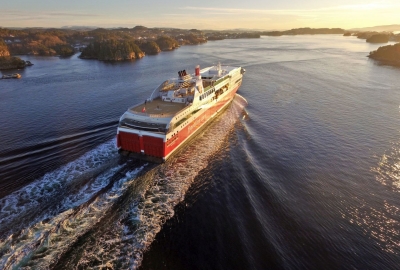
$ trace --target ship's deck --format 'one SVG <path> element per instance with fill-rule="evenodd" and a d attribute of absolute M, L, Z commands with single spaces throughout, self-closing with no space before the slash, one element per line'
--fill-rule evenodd
<path fill-rule="evenodd" d="M 150 102 L 148 101 L 146 102 L 131 108 L 128 110 L 134 113 L 141 113 L 154 114 L 171 115 L 175 114 L 179 111 L 186 107 L 187 105 L 183 103 L 167 102 L 163 101 L 159 98 Z M 145 108 L 145 111 L 142 109 Z"/>

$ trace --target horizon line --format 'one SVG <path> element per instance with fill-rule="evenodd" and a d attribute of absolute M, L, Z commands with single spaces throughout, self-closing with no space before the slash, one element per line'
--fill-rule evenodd
<path fill-rule="evenodd" d="M 399 26 L 400 29 L 400 24 L 389 24 L 385 25 L 379 25 L 359 27 L 352 28 L 332 27 L 310 27 L 306 26 L 302 27 L 287 29 L 268 29 L 246 28 L 234 28 L 218 30 L 216 29 L 208 29 L 188 28 L 166 27 L 149 27 L 142 25 L 136 25 L 131 27 L 125 26 L 108 26 L 110 27 L 103 26 L 77 25 L 73 25 L 69 26 L 67 25 L 59 27 L 34 26 L 14 26 L 16 27 L 10 26 L 6 27 L 0 25 L 0 28 L 5 29 L 37 29 L 41 28 L 46 29 L 55 29 L 78 28 L 88 28 L 101 29 L 99 28 L 108 29 L 112 29 L 125 28 L 132 29 L 138 26 L 142 26 L 151 29 L 170 29 L 189 30 L 212 31 L 234 31 L 238 30 L 255 31 L 286 31 L 296 29 L 310 28 L 311 29 L 337 29 L 350 30 L 368 28 L 382 27 Z"/>

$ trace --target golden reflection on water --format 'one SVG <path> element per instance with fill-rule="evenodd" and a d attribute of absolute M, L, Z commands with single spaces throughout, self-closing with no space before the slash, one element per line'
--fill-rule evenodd
<path fill-rule="evenodd" d="M 362 229 L 363 234 L 372 238 L 382 250 L 394 254 L 400 254 L 400 208 L 394 205 L 388 198 L 380 199 L 378 195 L 371 192 L 371 197 L 367 198 L 354 197 L 355 202 L 349 203 L 345 214 L 344 212 L 343 217 Z M 400 142 L 393 144 L 392 148 L 380 157 L 376 156 L 378 161 L 376 167 L 370 168 L 375 175 L 377 181 L 388 188 L 397 193 L 400 192 Z"/>
<path fill-rule="evenodd" d="M 400 255 L 400 208 L 394 205 L 388 198 L 380 199 L 378 195 L 371 193 L 371 198 L 353 198 L 359 203 L 351 203 L 343 217 L 348 219 L 352 223 L 360 227 L 365 235 L 372 237 L 383 250 L 387 252 Z M 400 143 L 395 143 L 392 148 L 380 157 L 375 157 L 379 160 L 377 166 L 370 170 L 375 173 L 376 180 L 383 185 L 389 188 L 394 192 L 400 192 Z"/>
<path fill-rule="evenodd" d="M 390 187 L 396 192 L 400 192 L 400 143 L 396 143 L 388 153 L 383 154 L 379 161 L 378 166 L 371 170 L 376 173 L 376 179 L 381 183 L 386 186 Z"/>
<path fill-rule="evenodd" d="M 398 220 L 400 212 L 399 208 L 390 204 L 386 201 L 384 202 L 382 207 L 376 208 L 369 205 L 363 200 L 362 206 L 358 207 L 353 206 L 348 209 L 350 216 L 349 221 L 353 224 L 355 224 L 360 227 L 365 235 L 368 235 L 373 238 L 376 242 L 384 251 L 395 254 L 400 254 L 400 224 Z"/>

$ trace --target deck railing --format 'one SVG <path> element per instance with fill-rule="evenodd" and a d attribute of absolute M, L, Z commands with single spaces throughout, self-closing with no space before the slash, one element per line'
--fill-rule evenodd
<path fill-rule="evenodd" d="M 144 112 L 139 112 L 131 110 L 129 110 L 130 112 L 134 114 L 139 115 L 145 116 L 153 118 L 166 118 L 171 117 L 176 114 L 174 113 L 170 113 L 156 114 L 152 114 Z"/>

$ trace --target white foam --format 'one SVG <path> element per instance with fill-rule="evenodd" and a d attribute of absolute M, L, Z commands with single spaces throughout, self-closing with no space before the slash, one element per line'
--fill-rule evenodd
<path fill-rule="evenodd" d="M 58 260 L 60 255 L 67 250 L 76 240 L 80 236 L 86 232 L 96 224 L 117 198 L 125 191 L 133 177 L 145 167 L 143 166 L 130 172 L 124 177 L 115 182 L 113 186 L 109 192 L 99 196 L 85 208 L 83 208 L 76 212 L 72 208 L 50 219 L 46 222 L 42 221 L 35 224 L 29 228 L 24 230 L 18 235 L 6 239 L 0 242 L 0 250 L 4 251 L 4 255 L 0 260 L 0 269 L 4 269 L 19 268 L 25 265 L 27 261 L 34 261 L 34 269 L 48 269 L 51 263 Z M 46 254 L 41 257 L 41 253 Z"/>
<path fill-rule="evenodd" d="M 145 168 L 142 167 L 129 172 L 115 182 L 110 190 L 98 196 L 87 206 L 75 209 L 71 208 L 44 221 L 40 221 L 24 230 L 19 234 L 0 241 L 0 251 L 3 255 L 0 261 L 0 269 L 21 268 L 47 269 L 59 260 L 60 256 L 70 249 L 78 238 L 90 230 L 95 243 L 84 245 L 85 250 L 74 267 L 81 268 L 93 268 L 93 262 L 99 268 L 109 266 L 120 269 L 136 269 L 141 263 L 143 254 L 152 242 L 166 220 L 174 216 L 174 207 L 183 200 L 188 189 L 199 172 L 207 166 L 211 156 L 220 146 L 228 132 L 232 129 L 246 103 L 244 99 L 236 98 L 230 108 L 211 126 L 175 158 L 164 164 L 160 165 L 143 176 L 143 179 L 151 180 L 150 186 L 139 193 L 139 197 L 127 198 L 125 204 L 120 206 L 115 220 L 111 220 L 111 224 L 99 224 L 105 214 L 123 194 L 128 194 L 133 187 L 136 175 Z M 92 184 L 85 186 L 74 195 L 66 198 L 64 203 L 71 207 L 79 205 L 86 200 L 79 197 L 98 190 L 118 168 L 114 167 L 97 177 Z M 67 171 L 71 172 L 67 167 L 53 174 L 63 180 L 58 182 L 61 187 L 73 180 L 68 177 Z M 115 150 L 111 150 L 107 145 L 103 162 L 115 154 Z M 30 194 L 26 197 L 33 200 L 33 204 L 39 205 L 38 198 L 26 191 L 20 194 Z M 38 182 L 40 189 L 51 182 L 42 178 Z M 14 208 L 19 206 L 10 197 L 5 201 Z M 90 169 L 88 162 L 77 161 L 79 168 L 86 167 Z M 71 164 L 76 179 L 81 171 Z M 86 159 L 94 153 L 85 155 Z"/>
<path fill-rule="evenodd" d="M 228 131 L 232 129 L 246 103 L 244 99 L 237 98 L 233 106 L 205 132 L 193 143 L 188 147 L 173 160 L 158 167 L 153 180 L 153 185 L 143 193 L 140 200 L 131 202 L 129 206 L 126 207 L 125 212 L 114 224 L 113 229 L 102 235 L 95 245 L 80 258 L 78 265 L 83 268 L 88 267 L 87 263 L 91 262 L 91 259 L 94 253 L 110 265 L 118 265 L 118 269 L 136 269 L 141 263 L 145 251 L 153 241 L 156 235 L 161 229 L 165 221 L 174 215 L 174 208 L 179 202 L 183 201 L 186 193 L 193 181 L 200 171 L 208 166 L 209 159 L 216 150 L 220 147 L 222 142 Z"/>
<path fill-rule="evenodd" d="M 85 174 L 89 177 L 100 168 L 118 156 L 116 149 L 114 140 L 110 140 L 72 162 L 52 172 L 48 173 L 39 179 L 17 191 L 1 199 L 0 200 L 0 227 L 4 229 L 9 227 L 15 231 L 23 227 L 15 226 L 23 221 L 25 223 L 35 223 L 42 219 L 49 218 L 52 214 L 48 212 L 41 214 L 41 208 L 46 201 L 53 201 L 55 196 L 59 196 L 61 194 L 65 194 L 67 188 L 79 185 L 79 181 L 86 181 Z M 63 208 L 67 209 L 80 204 L 107 183 L 107 174 L 103 177 L 97 177 L 96 181 L 90 182 L 77 194 L 70 194 L 65 199 Z M 108 173 L 110 174 L 115 170 L 112 170 Z M 39 215 L 34 216 L 35 212 Z M 63 197 L 58 199 L 62 201 Z"/>

